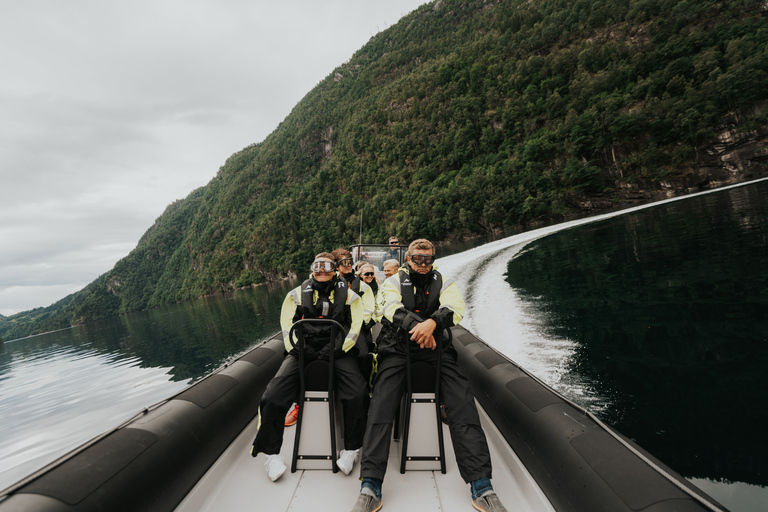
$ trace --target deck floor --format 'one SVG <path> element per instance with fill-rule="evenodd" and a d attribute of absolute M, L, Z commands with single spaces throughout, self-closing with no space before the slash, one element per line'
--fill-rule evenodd
<path fill-rule="evenodd" d="M 350 475 L 345 475 L 340 471 L 334 474 L 331 470 L 298 470 L 294 473 L 290 473 L 290 457 L 293 449 L 294 427 L 286 428 L 282 453 L 289 468 L 277 482 L 270 482 L 264 467 L 265 456 L 251 457 L 249 450 L 257 429 L 255 419 L 243 432 L 177 508 L 176 512 L 231 512 L 252 510 L 334 512 L 351 510 L 360 490 L 359 461 Z M 447 426 L 443 425 L 447 464 L 447 474 L 433 471 L 409 471 L 404 474 L 399 473 L 398 443 L 394 443 L 391 449 L 387 474 L 383 487 L 383 510 L 409 512 L 466 512 L 474 510 L 470 501 L 469 485 L 464 483 L 458 472 Z M 509 512 L 555 512 L 546 498 L 514 454 L 478 405 L 490 448 L 493 467 L 493 486 Z"/>

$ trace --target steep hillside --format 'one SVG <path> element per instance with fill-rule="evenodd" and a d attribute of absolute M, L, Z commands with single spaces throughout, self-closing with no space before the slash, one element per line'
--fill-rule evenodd
<path fill-rule="evenodd" d="M 393 233 L 406 240 L 421 236 L 443 240 L 615 207 L 763 175 L 768 171 L 768 9 L 765 0 L 578 0 L 439 0 L 422 6 L 373 39 L 310 91 L 269 137 L 231 156 L 209 184 L 170 206 L 141 239 L 135 250 L 84 290 L 49 308 L 14 315 L 3 322 L 5 335 L 40 331 L 258 283 L 304 269 L 314 253 L 357 241 L 363 211 L 363 241 L 380 242 Z"/>

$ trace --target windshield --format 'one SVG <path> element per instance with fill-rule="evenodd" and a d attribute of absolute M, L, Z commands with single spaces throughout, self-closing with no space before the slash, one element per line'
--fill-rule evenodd
<path fill-rule="evenodd" d="M 356 264 L 359 261 L 364 261 L 374 266 L 376 277 L 380 280 L 384 279 L 383 263 L 388 260 L 393 259 L 398 260 L 398 267 L 403 265 L 408 246 L 404 245 L 370 244 L 357 244 L 350 247 L 350 251 Z"/>

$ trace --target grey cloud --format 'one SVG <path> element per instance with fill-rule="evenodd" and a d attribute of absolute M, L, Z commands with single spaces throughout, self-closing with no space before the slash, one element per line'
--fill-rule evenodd
<path fill-rule="evenodd" d="M 168 204 L 207 183 L 231 154 L 269 135 L 309 90 L 346 60 L 376 32 L 421 4 L 411 0 L 381 2 L 350 0 L 267 2 L 224 0 L 217 2 L 148 1 L 116 2 L 36 0 L 0 3 L 0 60 L 3 64 L 3 79 L 0 83 L 0 239 L 0 314 L 48 304 L 96 278 L 129 252 Z"/>

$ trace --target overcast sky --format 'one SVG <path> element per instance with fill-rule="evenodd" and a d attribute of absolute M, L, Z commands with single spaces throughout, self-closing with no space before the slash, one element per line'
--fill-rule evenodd
<path fill-rule="evenodd" d="M 7 315 L 49 305 L 87 285 L 130 252 L 167 205 L 209 182 L 227 158 L 251 143 L 263 141 L 309 91 L 371 38 L 426 1 L 422 0 L 213 0 L 209 1 L 25 0 L 0 2 L 0 314 Z"/>

